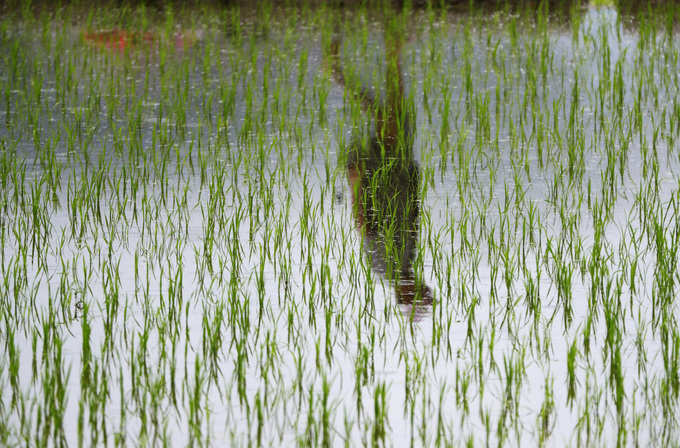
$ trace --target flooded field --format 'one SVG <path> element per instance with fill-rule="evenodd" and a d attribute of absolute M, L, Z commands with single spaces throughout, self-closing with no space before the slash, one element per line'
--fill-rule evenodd
<path fill-rule="evenodd" d="M 679 444 L 680 344 L 677 295 L 680 239 L 680 47 L 673 10 L 623 17 L 611 6 L 574 7 L 569 17 L 554 17 L 544 6 L 530 14 L 507 11 L 458 13 L 429 8 L 402 11 L 261 6 L 253 9 L 232 7 L 185 10 L 139 8 L 6 12 L 0 19 L 0 368 L 0 445 L 5 446 L 293 446 L 521 446 L 666 446 Z"/>

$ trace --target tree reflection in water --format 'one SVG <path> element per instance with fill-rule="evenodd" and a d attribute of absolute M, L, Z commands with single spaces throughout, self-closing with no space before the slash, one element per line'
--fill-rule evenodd
<path fill-rule="evenodd" d="M 420 173 L 413 154 L 415 111 L 413 103 L 405 93 L 404 80 L 401 71 L 401 52 L 404 40 L 403 17 L 387 14 L 389 18 L 385 20 L 384 38 L 386 67 L 385 96 L 378 100 L 372 92 L 356 83 L 347 80 L 339 57 L 340 39 L 337 32 L 331 43 L 328 55 L 333 78 L 358 100 L 366 114 L 374 125 L 368 135 L 354 137 L 348 148 L 347 163 L 347 176 L 350 187 L 354 218 L 373 270 L 383 275 L 394 288 L 397 302 L 406 314 L 417 319 L 431 310 L 432 292 L 414 271 L 419 229 L 420 199 Z"/>

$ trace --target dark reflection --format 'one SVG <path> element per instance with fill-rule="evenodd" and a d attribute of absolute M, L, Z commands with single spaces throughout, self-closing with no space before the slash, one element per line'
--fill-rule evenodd
<path fill-rule="evenodd" d="M 386 67 L 385 96 L 379 100 L 368 90 L 346 78 L 339 57 L 340 38 L 336 35 L 331 44 L 329 54 L 330 67 L 336 80 L 355 96 L 372 122 L 366 135 L 354 137 L 348 148 L 347 163 L 347 174 L 356 226 L 362 237 L 364 248 L 371 262 L 372 269 L 385 277 L 394 288 L 397 302 L 404 313 L 417 319 L 432 309 L 432 292 L 415 274 L 413 266 L 418 249 L 417 244 L 419 229 L 420 197 L 420 172 L 413 155 L 415 112 L 413 104 L 406 94 L 401 69 L 401 49 L 405 38 L 397 16 L 386 21 L 384 34 Z"/>

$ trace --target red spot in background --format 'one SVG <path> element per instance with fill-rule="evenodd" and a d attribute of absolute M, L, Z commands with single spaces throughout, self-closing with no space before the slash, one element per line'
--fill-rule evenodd
<path fill-rule="evenodd" d="M 146 46 L 150 46 L 155 42 L 159 41 L 158 35 L 151 32 L 130 31 L 118 29 L 104 31 L 88 32 L 83 33 L 83 39 L 99 47 L 119 51 Z M 173 35 L 173 45 L 175 49 L 180 50 L 192 47 L 197 40 L 196 36 L 191 33 L 182 33 L 178 32 Z"/>

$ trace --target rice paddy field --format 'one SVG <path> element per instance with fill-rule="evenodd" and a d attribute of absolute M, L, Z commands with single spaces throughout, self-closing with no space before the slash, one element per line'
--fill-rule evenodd
<path fill-rule="evenodd" d="M 678 313 L 680 226 L 680 39 L 677 32 L 678 8 L 651 6 L 629 16 L 612 5 L 573 5 L 566 15 L 555 15 L 545 3 L 532 10 L 421 7 L 396 10 L 360 6 L 342 9 L 260 3 L 256 6 L 55 8 L 4 8 L 0 23 L 0 446 L 675 446 L 679 445 L 680 337 Z M 408 113 L 397 145 L 381 134 L 394 111 Z M 387 104 L 383 116 L 364 103 Z"/>

